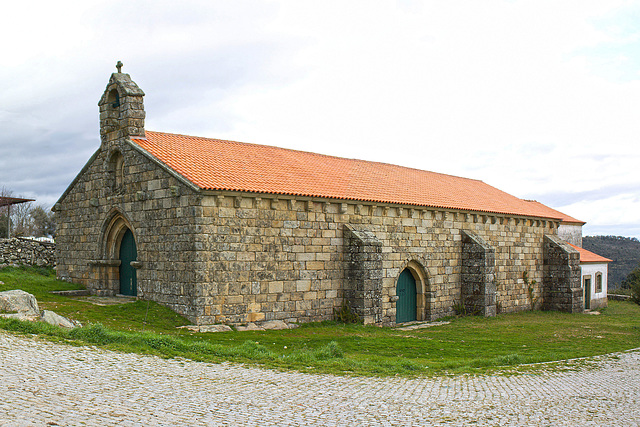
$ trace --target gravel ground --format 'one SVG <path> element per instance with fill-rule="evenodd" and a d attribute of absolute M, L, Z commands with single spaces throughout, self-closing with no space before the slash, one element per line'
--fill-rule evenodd
<path fill-rule="evenodd" d="M 357 378 L 282 372 L 224 364 L 211 364 L 111 352 L 89 347 L 71 347 L 0 332 L 0 425 L 5 426 L 112 426 L 476 426 L 640 426 L 640 350 L 590 359 L 593 363 L 579 365 L 578 370 L 541 372 L 506 376 L 465 376 L 416 379 L 396 379 Z"/>

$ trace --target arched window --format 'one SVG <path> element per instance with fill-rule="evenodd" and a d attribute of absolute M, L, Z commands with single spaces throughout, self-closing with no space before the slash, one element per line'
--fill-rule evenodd
<path fill-rule="evenodd" d="M 109 92 L 109 93 L 107 101 L 109 106 L 114 109 L 118 108 L 120 105 L 120 99 L 118 91 L 114 89 Z"/>
<path fill-rule="evenodd" d="M 595 277 L 595 292 L 598 293 L 602 292 L 602 273 L 598 272 Z"/>
<path fill-rule="evenodd" d="M 124 159 L 122 155 L 118 150 L 111 155 L 108 168 L 109 170 L 109 174 L 110 186 L 113 192 L 122 192 L 124 189 L 123 184 L 124 186 Z"/>

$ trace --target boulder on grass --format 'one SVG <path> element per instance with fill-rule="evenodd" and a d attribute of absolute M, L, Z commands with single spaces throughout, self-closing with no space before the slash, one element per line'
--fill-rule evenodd
<path fill-rule="evenodd" d="M 261 324 L 261 327 L 265 330 L 275 330 L 292 329 L 297 327 L 297 325 L 289 324 L 281 320 L 272 320 L 270 321 L 266 321 Z"/>
<path fill-rule="evenodd" d="M 12 290 L 8 291 L 0 292 L 0 316 L 7 318 L 13 318 L 18 320 L 35 322 L 42 321 L 50 324 L 67 328 L 73 328 L 81 325 L 77 322 L 72 321 L 51 311 L 45 310 L 40 313 L 37 301 L 33 295 L 21 290 Z"/>
<path fill-rule="evenodd" d="M 261 327 L 252 322 L 247 323 L 249 324 L 244 325 L 236 326 L 236 331 L 261 331 L 265 330 Z"/>
<path fill-rule="evenodd" d="M 31 314 L 39 317 L 40 312 L 38 306 L 36 298 L 32 295 L 22 290 L 10 290 L 8 291 L 0 292 L 0 312 L 11 313 L 23 313 L 28 315 Z"/>
<path fill-rule="evenodd" d="M 227 325 L 219 324 L 215 324 L 213 325 L 203 325 L 199 326 L 199 332 L 203 333 L 210 332 L 225 332 L 232 331 L 232 328 Z"/>
<path fill-rule="evenodd" d="M 64 317 L 54 312 L 46 310 L 43 310 L 39 320 L 53 325 L 71 329 L 77 326 L 75 323 Z"/>

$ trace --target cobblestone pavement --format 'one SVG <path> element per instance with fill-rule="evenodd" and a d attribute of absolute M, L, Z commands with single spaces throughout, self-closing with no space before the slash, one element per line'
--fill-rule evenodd
<path fill-rule="evenodd" d="M 577 371 L 551 372 L 505 376 L 470 376 L 417 379 L 387 379 L 355 378 L 280 372 L 225 364 L 211 364 L 111 352 L 94 348 L 65 346 L 0 332 L 0 425 L 13 426 L 81 425 L 100 426 L 120 425 L 125 426 L 395 426 L 640 426 L 640 350 L 595 359 L 594 366 L 581 368 Z"/>

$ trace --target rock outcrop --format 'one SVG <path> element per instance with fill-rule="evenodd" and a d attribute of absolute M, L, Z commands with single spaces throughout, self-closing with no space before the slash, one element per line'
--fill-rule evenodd
<path fill-rule="evenodd" d="M 246 324 L 238 324 L 234 325 L 236 331 L 254 331 L 277 330 L 298 328 L 298 325 L 292 323 L 288 323 L 280 320 L 272 320 L 274 321 L 256 322 L 250 322 Z M 211 325 L 190 325 L 177 327 L 187 329 L 193 332 L 207 333 L 208 332 L 223 332 L 234 331 L 230 326 L 223 324 L 213 324 Z"/>
<path fill-rule="evenodd" d="M 70 320 L 51 311 L 47 310 L 40 311 L 35 296 L 22 290 L 11 290 L 0 292 L 0 317 L 11 318 L 26 321 L 42 321 L 54 325 L 67 328 L 72 328 L 82 326 L 79 322 Z"/>
<path fill-rule="evenodd" d="M 10 290 L 8 291 L 0 292 L 0 311 L 8 313 L 19 313 L 39 315 L 39 310 L 36 298 L 32 295 L 22 290 Z"/>

